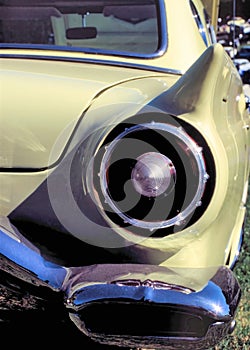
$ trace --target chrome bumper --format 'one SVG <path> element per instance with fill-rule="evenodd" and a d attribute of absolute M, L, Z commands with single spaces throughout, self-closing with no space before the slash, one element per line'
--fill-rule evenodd
<path fill-rule="evenodd" d="M 220 267 L 215 275 L 201 291 L 193 291 L 183 287 L 162 281 L 147 279 L 147 275 L 159 274 L 169 273 L 165 267 L 142 265 L 98 265 L 93 267 L 84 276 L 72 277 L 72 281 L 68 281 L 66 294 L 68 295 L 66 306 L 69 310 L 70 318 L 82 332 L 94 340 L 101 343 L 135 348 L 164 349 L 206 349 L 216 344 L 234 330 L 235 324 L 234 316 L 240 299 L 240 289 L 237 281 L 230 270 L 225 267 Z M 140 280 L 131 278 L 116 280 L 116 275 L 112 280 L 112 270 L 117 276 L 117 268 L 120 274 L 137 275 L 144 275 L 146 279 Z M 102 275 L 107 277 L 108 282 L 99 282 Z"/>
<path fill-rule="evenodd" d="M 189 279 L 182 277 L 170 269 L 160 266 L 140 264 L 106 264 L 76 267 L 66 267 L 54 264 L 44 259 L 37 248 L 15 231 L 4 230 L 0 228 L 0 269 L 38 287 L 45 286 L 54 292 L 65 293 L 65 306 L 69 313 L 70 319 L 74 322 L 78 329 L 93 340 L 105 344 L 134 348 L 165 349 L 206 349 L 216 344 L 235 329 L 235 315 L 240 299 L 241 290 L 237 281 L 231 270 L 223 266 L 218 268 L 216 272 L 202 288 L 194 290 L 185 282 Z M 202 268 L 196 271 L 204 272 Z M 187 277 L 190 271 L 186 269 Z"/>

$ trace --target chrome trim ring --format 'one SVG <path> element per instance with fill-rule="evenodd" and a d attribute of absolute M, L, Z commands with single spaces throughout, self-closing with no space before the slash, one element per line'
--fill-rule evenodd
<path fill-rule="evenodd" d="M 100 166 L 100 184 L 105 203 L 126 223 L 140 228 L 152 230 L 166 228 L 175 225 L 181 225 L 190 216 L 201 203 L 202 196 L 205 188 L 206 182 L 209 177 L 207 173 L 202 150 L 186 132 L 182 127 L 164 123 L 152 122 L 137 125 L 127 128 L 105 147 L 105 151 Z M 173 139 L 176 146 L 175 153 L 180 153 L 178 156 L 179 162 L 183 162 L 182 167 L 189 174 L 184 174 L 177 171 L 176 176 L 180 180 L 182 176 L 185 182 L 186 193 L 183 197 L 183 202 L 178 211 L 176 209 L 174 215 L 168 213 L 152 215 L 147 215 L 142 219 L 132 215 L 127 211 L 120 204 L 119 200 L 115 201 L 110 186 L 110 171 L 112 164 L 120 160 L 116 154 L 118 148 L 122 149 L 121 155 L 125 158 L 128 153 L 128 158 L 134 158 L 131 172 L 132 174 L 136 166 L 137 159 L 149 153 L 154 154 L 156 149 L 160 157 L 170 159 L 174 168 L 177 168 L 175 162 L 167 153 L 167 144 Z M 150 144 L 150 140 L 142 142 L 147 146 L 140 147 L 134 146 L 132 140 L 137 138 L 138 132 L 143 133 L 151 130 L 158 133 L 161 138 L 163 134 L 166 139 L 166 154 L 158 150 L 156 145 Z M 154 212 L 162 212 L 162 208 L 168 202 L 168 207 L 170 202 L 175 200 L 173 192 L 177 191 L 173 183 L 174 176 L 171 180 L 171 191 L 161 194 L 161 198 L 156 195 L 156 200 L 153 206 L 157 202 L 158 209 Z M 132 183 L 133 190 L 129 189 L 126 194 L 130 198 L 126 203 L 130 205 L 136 198 L 143 195 L 134 189 L 132 176 L 125 181 Z M 121 183 L 119 189 L 125 192 L 125 186 L 128 183 Z M 130 170 L 121 167 L 121 176 L 124 171 L 129 172 Z M 133 154 L 140 153 L 140 148 L 144 148 L 138 158 Z M 117 181 L 113 175 L 112 182 Z M 121 181 L 118 174 L 117 182 Z M 171 212 L 172 207 L 165 211 Z M 124 146 L 120 147 L 124 141 Z M 131 151 L 134 156 L 131 157 Z"/>

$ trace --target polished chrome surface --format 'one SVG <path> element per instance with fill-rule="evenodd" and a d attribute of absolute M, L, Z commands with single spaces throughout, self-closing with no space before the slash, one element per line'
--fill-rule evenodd
<path fill-rule="evenodd" d="M 138 264 L 103 264 L 90 266 L 66 267 L 55 264 L 42 257 L 38 249 L 22 236 L 20 232 L 12 225 L 1 225 L 0 234 L 0 241 L 1 269 L 31 284 L 43 286 L 47 286 L 56 293 L 61 292 L 65 294 L 65 306 L 69 313 L 70 318 L 81 332 L 98 342 L 116 345 L 122 344 L 129 347 L 146 346 L 150 343 L 155 349 L 174 346 L 178 348 L 184 344 L 191 349 L 203 349 L 216 343 L 227 334 L 231 333 L 235 326 L 234 317 L 240 298 L 240 288 L 231 270 L 225 267 L 219 267 L 216 273 L 201 290 L 193 290 L 178 284 L 168 283 L 169 278 L 174 279 L 175 273 L 169 269 L 161 266 Z M 124 315 L 131 318 L 127 326 L 119 315 Z M 104 312 L 109 313 L 112 317 L 103 317 Z M 173 320 L 170 322 L 161 322 L 164 318 Z M 187 275 L 191 272 L 187 269 Z M 183 279 L 183 284 L 187 283 Z M 142 322 L 137 322 L 138 318 Z"/>
<path fill-rule="evenodd" d="M 175 181 L 176 172 L 174 167 L 170 159 L 164 155 L 156 152 L 150 152 L 143 154 L 137 158 L 137 162 L 132 170 L 131 177 L 135 190 L 139 193 L 145 196 L 150 197 L 156 197 L 160 195 L 169 189 L 170 184 Z"/>

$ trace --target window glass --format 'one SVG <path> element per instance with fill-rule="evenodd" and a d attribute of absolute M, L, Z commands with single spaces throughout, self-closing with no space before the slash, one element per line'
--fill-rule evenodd
<path fill-rule="evenodd" d="M 157 15 L 160 12 L 158 8 L 158 0 L 152 0 L 122 1 L 112 0 L 93 1 L 87 0 L 71 1 L 63 0 L 59 1 L 31 0 L 3 0 L 0 9 L 0 39 L 3 44 L 55 45 L 58 47 L 65 47 L 75 49 L 87 49 L 94 50 L 127 52 L 137 54 L 153 54 L 159 49 L 161 36 L 158 32 L 160 27 L 160 20 Z"/>

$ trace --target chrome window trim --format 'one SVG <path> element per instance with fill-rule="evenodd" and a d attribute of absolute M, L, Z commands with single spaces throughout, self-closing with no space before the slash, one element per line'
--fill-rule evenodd
<path fill-rule="evenodd" d="M 200 19 L 199 13 L 192 0 L 190 0 L 190 6 L 193 16 L 193 17 L 195 21 L 201 36 L 206 46 L 208 46 L 208 43 L 206 35 L 206 30 L 203 24 L 202 25 L 201 17 Z"/>
<path fill-rule="evenodd" d="M 131 62 L 117 61 L 113 61 L 102 59 L 95 58 L 77 57 L 55 56 L 44 55 L 26 54 L 16 54 L 4 53 L 0 52 L 0 58 L 4 58 L 8 59 L 12 58 L 21 59 L 42 60 L 66 62 L 67 61 L 79 63 L 96 64 L 100 64 L 104 65 L 122 67 L 134 69 L 145 70 L 154 72 L 159 73 L 178 75 L 180 76 L 184 74 L 184 72 L 180 70 L 168 68 L 164 68 L 145 64 L 140 64 Z"/>
<path fill-rule="evenodd" d="M 206 22 L 208 34 L 210 38 L 212 44 L 215 44 L 217 41 L 216 35 L 214 27 L 211 23 L 211 20 L 205 8 L 204 10 L 204 15 Z"/>

